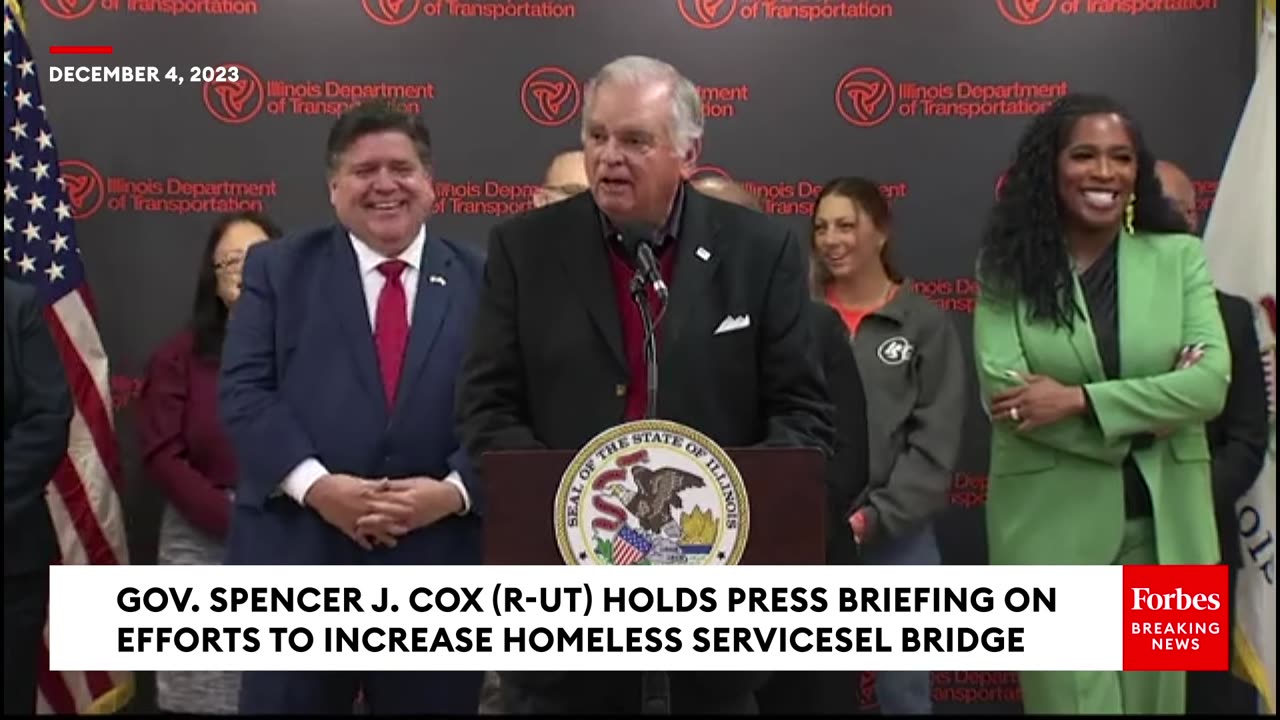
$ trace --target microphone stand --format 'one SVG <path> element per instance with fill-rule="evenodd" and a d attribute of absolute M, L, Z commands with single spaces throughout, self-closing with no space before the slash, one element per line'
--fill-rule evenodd
<path fill-rule="evenodd" d="M 638 269 L 633 276 L 630 287 L 632 298 L 640 312 L 644 333 L 644 352 L 647 375 L 647 402 L 645 419 L 657 419 L 658 371 L 655 324 L 648 300 L 648 285 L 643 271 Z M 671 715 L 671 694 L 668 674 L 662 670 L 641 672 L 641 715 Z M 665 310 L 665 303 L 659 313 L 659 321 Z"/>
<path fill-rule="evenodd" d="M 638 270 L 633 276 L 631 283 L 631 295 L 640 312 L 644 332 L 643 348 L 647 379 L 647 398 L 645 419 L 657 419 L 657 400 L 659 376 L 657 358 L 655 321 L 648 300 L 648 288 L 643 272 Z"/>

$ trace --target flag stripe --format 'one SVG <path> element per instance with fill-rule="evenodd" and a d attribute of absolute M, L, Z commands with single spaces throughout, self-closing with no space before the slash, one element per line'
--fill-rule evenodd
<path fill-rule="evenodd" d="M 49 706 L 50 710 L 61 708 L 76 708 L 80 706 L 75 700 L 68 685 L 69 678 L 74 675 L 54 672 L 48 669 L 48 646 L 47 638 L 42 640 L 39 652 L 39 666 L 41 670 L 39 680 L 39 696 L 38 700 Z"/>
<path fill-rule="evenodd" d="M 25 34 L 20 7 L 11 0 L 6 0 L 4 19 L 5 53 L 4 76 L 4 262 L 6 276 L 36 288 L 66 376 L 74 407 L 66 451 L 46 491 L 47 506 L 56 530 L 58 563 L 111 565 L 128 562 L 127 542 L 120 499 L 122 473 L 110 401 L 109 366 L 97 325 L 76 235 L 74 198 L 67 193 L 54 136 L 41 96 L 38 70 Z M 118 711 L 131 699 L 134 689 L 132 674 L 87 670 L 53 672 L 48 669 L 47 623 L 44 640 L 37 650 L 40 674 L 37 707 L 41 713 L 78 714 Z"/>

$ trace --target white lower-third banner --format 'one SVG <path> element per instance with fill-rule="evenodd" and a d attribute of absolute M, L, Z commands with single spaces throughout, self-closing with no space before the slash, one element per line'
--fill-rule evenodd
<path fill-rule="evenodd" d="M 576 566 L 550 567 L 436 566 L 56 566 L 51 569 L 49 660 L 51 670 L 557 670 L 1052 670 L 1206 670 L 1227 668 L 1227 574 L 1223 566 L 1169 567 L 970 567 Z"/>

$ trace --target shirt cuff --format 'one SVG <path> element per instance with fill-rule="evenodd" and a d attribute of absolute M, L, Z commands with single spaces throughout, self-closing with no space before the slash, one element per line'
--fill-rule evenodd
<path fill-rule="evenodd" d="M 326 467 L 314 458 L 307 458 L 292 470 L 281 484 L 280 489 L 299 504 L 305 506 L 305 496 L 312 486 L 320 479 L 329 473 Z"/>
<path fill-rule="evenodd" d="M 470 510 L 471 504 L 469 495 L 460 475 L 457 471 L 453 471 L 442 481 L 452 485 L 457 489 L 463 501 L 463 508 L 456 514 L 465 516 Z"/>

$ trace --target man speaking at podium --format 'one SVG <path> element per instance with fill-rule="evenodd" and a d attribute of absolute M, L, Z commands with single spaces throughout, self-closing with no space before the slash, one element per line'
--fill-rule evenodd
<path fill-rule="evenodd" d="M 725 448 L 760 445 L 830 449 L 833 431 L 824 380 L 812 353 L 803 243 L 762 214 L 697 193 L 682 180 L 698 154 L 704 119 L 697 88 L 668 64 L 646 57 L 626 57 L 607 64 L 586 86 L 582 134 L 590 191 L 513 218 L 492 230 L 485 277 L 470 349 L 460 379 L 458 410 L 462 439 L 475 464 L 491 450 L 534 449 L 577 450 L 603 430 L 645 416 L 648 390 L 641 313 L 631 299 L 632 259 L 617 238 L 620 231 L 649 243 L 670 295 L 662 313 L 657 292 L 649 292 L 657 324 L 660 376 L 655 415 L 697 429 Z M 652 709 L 642 698 L 641 672 L 503 673 L 503 686 L 508 713 L 633 713 Z M 753 693 L 768 674 L 699 672 L 669 674 L 670 713 L 755 712 Z"/>

